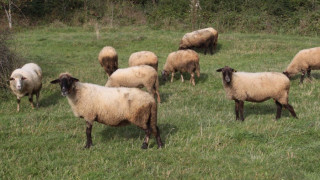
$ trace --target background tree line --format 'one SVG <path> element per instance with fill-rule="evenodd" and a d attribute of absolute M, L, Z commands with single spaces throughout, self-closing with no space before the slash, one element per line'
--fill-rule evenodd
<path fill-rule="evenodd" d="M 28 25 L 46 24 L 58 21 L 68 25 L 82 25 L 91 22 L 95 22 L 103 25 L 112 26 L 117 26 L 137 24 L 144 24 L 154 28 L 183 29 L 195 29 L 208 26 L 212 26 L 221 31 L 256 32 L 281 33 L 312 35 L 318 35 L 320 32 L 320 4 L 319 0 L 174 0 L 176 1 L 168 0 L 1 0 L 1 12 L 2 26 L 8 22 L 8 10 L 11 10 L 13 26 L 21 25 L 30 26 Z"/>

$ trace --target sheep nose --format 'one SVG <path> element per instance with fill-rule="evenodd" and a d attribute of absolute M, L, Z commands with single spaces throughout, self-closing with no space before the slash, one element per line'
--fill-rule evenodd
<path fill-rule="evenodd" d="M 230 81 L 231 81 L 228 75 L 227 77 L 226 75 L 225 80 L 228 84 Z"/>
<path fill-rule="evenodd" d="M 66 88 L 64 87 L 62 87 L 61 90 L 62 95 L 65 96 L 66 96 L 68 92 Z"/>

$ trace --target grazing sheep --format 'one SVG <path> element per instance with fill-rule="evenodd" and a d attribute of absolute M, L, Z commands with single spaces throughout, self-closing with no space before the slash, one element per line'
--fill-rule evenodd
<path fill-rule="evenodd" d="M 86 122 L 86 133 L 87 137 L 86 148 L 90 148 L 92 145 L 92 139 L 91 134 L 93 122 L 95 121 L 112 126 L 119 126 L 126 125 L 131 123 L 143 129 L 146 134 L 142 147 L 144 149 L 148 148 L 148 144 L 151 132 L 156 138 L 159 149 L 163 146 L 160 136 L 160 132 L 157 126 L 157 105 L 153 97 L 148 93 L 135 88 L 110 88 L 88 83 L 82 83 L 77 79 L 66 73 L 61 73 L 58 79 L 51 81 L 52 84 L 59 83 L 62 95 L 66 96 L 74 114 L 77 117 L 84 118 Z"/>
<path fill-rule="evenodd" d="M 37 64 L 33 63 L 27 63 L 29 64 L 25 64 L 22 68 L 17 69 L 13 71 L 10 77 L 10 87 L 13 92 L 17 97 L 17 111 L 21 110 L 20 109 L 20 101 L 23 96 L 29 96 L 29 100 L 31 104 L 32 108 L 34 108 L 33 100 L 33 96 L 35 93 L 36 97 L 36 101 L 37 109 L 39 106 L 38 101 L 40 93 L 40 91 L 42 87 L 42 71 L 40 67 Z"/>
<path fill-rule="evenodd" d="M 116 51 L 113 47 L 109 46 L 106 46 L 101 50 L 99 54 L 98 59 L 102 67 L 103 67 L 109 77 L 114 71 L 116 71 L 118 68 L 118 56 Z"/>
<path fill-rule="evenodd" d="M 320 69 L 320 47 L 314 47 L 316 48 L 305 49 L 298 52 L 293 59 L 286 69 L 283 73 L 289 77 L 289 78 L 295 75 L 299 72 L 303 72 L 302 73 L 300 80 L 300 83 L 304 83 L 303 82 L 306 72 L 309 78 L 310 78 L 311 70 L 316 70 Z"/>
<path fill-rule="evenodd" d="M 116 70 L 108 79 L 108 80 L 105 86 L 108 87 L 141 87 L 139 88 L 145 87 L 150 94 L 154 96 L 157 95 L 157 100 L 159 104 L 160 102 L 159 87 L 158 74 L 156 70 L 152 67 L 147 65 L 141 65 L 139 66 L 135 66 L 127 68 L 121 69 Z"/>
<path fill-rule="evenodd" d="M 129 58 L 129 67 L 134 66 L 143 65 L 147 65 L 152 66 L 157 72 L 158 70 L 158 59 L 156 55 L 153 52 L 149 51 L 139 51 L 141 52 L 136 52 L 131 54 Z"/>
<path fill-rule="evenodd" d="M 207 28 L 199 30 L 199 31 L 203 31 L 207 30 L 211 32 L 214 36 L 213 50 L 214 49 L 216 49 L 218 41 L 218 31 L 211 27 Z"/>
<path fill-rule="evenodd" d="M 183 72 L 187 72 L 191 74 L 190 82 L 194 85 L 195 85 L 194 71 L 195 72 L 196 72 L 198 77 L 200 77 L 200 72 L 199 57 L 197 53 L 193 50 L 187 49 L 189 50 L 179 50 L 175 52 L 170 53 L 168 56 L 162 72 L 162 79 L 166 81 L 168 76 L 171 72 L 171 82 L 173 82 L 174 73 L 178 70 L 181 74 L 181 81 L 184 82 L 183 76 L 182 74 Z"/>
<path fill-rule="evenodd" d="M 293 117 L 296 117 L 296 114 L 292 106 L 288 103 L 288 99 L 290 86 L 290 80 L 284 75 L 282 73 L 272 72 L 249 73 L 245 72 L 237 72 L 233 69 L 227 66 L 217 70 L 217 72 L 222 72 L 223 78 L 223 85 L 226 92 L 227 98 L 231 100 L 235 100 L 235 105 L 236 119 L 239 120 L 239 110 L 240 112 L 240 118 L 243 122 L 244 118 L 243 115 L 244 105 L 244 101 L 257 102 L 262 102 L 271 98 L 274 99 L 277 106 L 277 110 L 276 119 L 281 118 L 282 105 L 289 110 Z"/>
<path fill-rule="evenodd" d="M 210 53 L 213 54 L 213 48 L 215 40 L 215 36 L 208 30 L 197 30 L 199 31 L 194 31 L 190 33 L 186 33 L 183 37 L 180 42 L 179 49 L 180 50 L 196 48 L 204 48 L 204 54 L 206 54 L 207 50 L 210 50 Z"/>

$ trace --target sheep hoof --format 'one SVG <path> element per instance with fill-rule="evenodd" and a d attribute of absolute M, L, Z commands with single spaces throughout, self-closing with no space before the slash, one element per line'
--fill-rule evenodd
<path fill-rule="evenodd" d="M 144 142 L 145 143 L 143 143 L 141 148 L 143 149 L 147 149 L 148 148 L 148 144 Z"/>
<path fill-rule="evenodd" d="M 83 148 L 88 149 L 92 146 L 94 145 L 91 144 L 85 144 L 87 145 Z"/>

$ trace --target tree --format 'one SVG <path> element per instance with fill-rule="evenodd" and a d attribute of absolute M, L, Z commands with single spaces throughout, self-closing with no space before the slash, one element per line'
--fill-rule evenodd
<path fill-rule="evenodd" d="M 12 27 L 12 7 L 13 3 L 12 0 L 8 0 L 5 2 L 1 1 L 1 4 L 3 8 L 4 9 L 8 20 L 10 30 Z"/>

